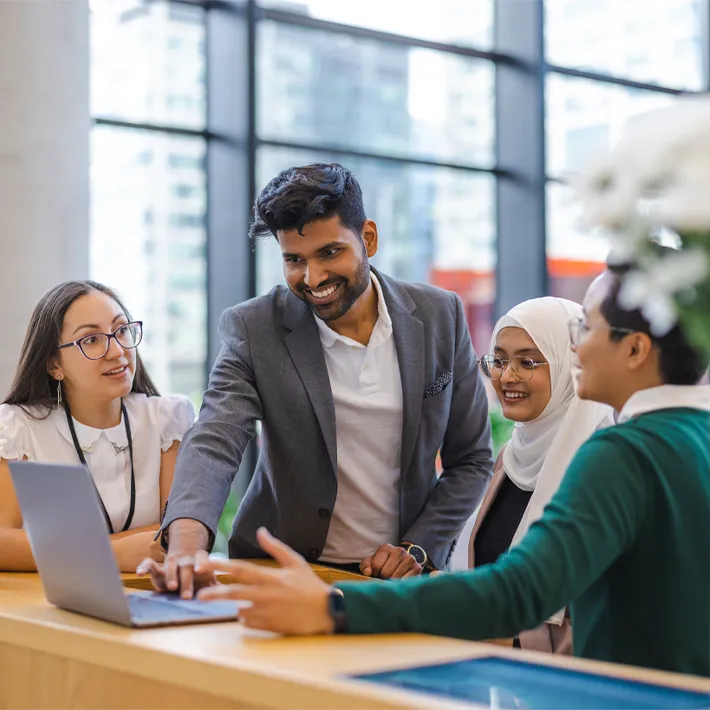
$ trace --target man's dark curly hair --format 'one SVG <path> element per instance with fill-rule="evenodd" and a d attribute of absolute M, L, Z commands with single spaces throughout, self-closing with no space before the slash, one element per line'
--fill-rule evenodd
<path fill-rule="evenodd" d="M 360 185 L 349 169 L 339 164 L 314 163 L 309 165 L 289 168 L 281 172 L 266 185 L 256 200 L 249 234 L 252 240 L 270 234 L 276 237 L 277 232 L 296 229 L 302 236 L 302 229 L 308 223 L 337 215 L 344 226 L 359 235 L 366 219 Z"/>

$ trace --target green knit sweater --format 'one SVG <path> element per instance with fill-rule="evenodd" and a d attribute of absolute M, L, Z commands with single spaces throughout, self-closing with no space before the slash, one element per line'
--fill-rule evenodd
<path fill-rule="evenodd" d="M 556 495 L 519 545 L 492 564 L 476 570 L 402 582 L 342 584 L 350 633 L 419 632 L 474 640 L 511 636 L 536 626 L 565 605 L 571 606 L 575 654 L 582 657 L 710 676 L 710 414 L 692 409 L 670 409 L 647 413 L 618 426 L 595 433 L 574 458 Z"/>

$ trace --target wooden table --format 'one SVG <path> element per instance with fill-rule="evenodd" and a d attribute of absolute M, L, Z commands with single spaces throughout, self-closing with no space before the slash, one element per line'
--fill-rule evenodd
<path fill-rule="evenodd" d="M 371 672 L 407 666 L 487 656 L 500 656 L 595 672 L 710 693 L 710 680 L 520 651 L 502 646 L 420 635 L 346 636 L 287 638 L 246 629 L 237 623 L 229 623 L 137 630 L 122 627 L 55 608 L 45 600 L 37 574 L 0 574 L 0 708 L 405 708 L 422 707 L 463 708 L 462 704 L 343 678 L 347 674 Z M 144 586 L 146 582 L 128 574 L 124 584 L 133 588 Z M 317 566 L 319 574 L 330 581 L 343 575 Z"/>

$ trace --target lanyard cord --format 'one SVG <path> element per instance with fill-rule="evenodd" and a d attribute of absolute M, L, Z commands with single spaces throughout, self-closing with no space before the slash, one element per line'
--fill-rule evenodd
<path fill-rule="evenodd" d="M 127 531 L 131 524 L 135 510 L 136 488 L 134 466 L 134 459 L 132 438 L 129 417 L 123 400 L 121 400 L 121 410 L 124 420 L 128 443 L 131 467 L 131 478 L 130 503 L 128 515 L 121 532 Z M 88 470 L 88 466 L 83 452 L 80 446 L 69 407 L 68 403 L 65 402 L 64 407 L 70 432 L 72 437 L 75 449 L 81 462 Z M 114 530 L 108 512 L 99 492 L 93 477 L 90 476 L 98 497 L 106 523 L 110 533 L 113 534 Z"/>

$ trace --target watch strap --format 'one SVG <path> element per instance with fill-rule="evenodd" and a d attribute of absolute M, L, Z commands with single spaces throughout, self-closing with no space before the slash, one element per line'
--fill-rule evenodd
<path fill-rule="evenodd" d="M 159 529 L 154 539 L 158 541 L 160 545 L 166 554 L 168 553 L 169 541 L 169 524 L 167 527 Z M 210 530 L 206 528 L 208 531 L 208 541 L 206 549 L 209 553 L 213 548 L 216 538 L 214 533 Z M 166 507 L 167 509 L 167 502 Z"/>
<path fill-rule="evenodd" d="M 328 598 L 328 611 L 334 623 L 334 633 L 338 634 L 347 633 L 348 629 L 347 612 L 346 613 L 344 593 L 336 587 L 331 587 Z"/>

